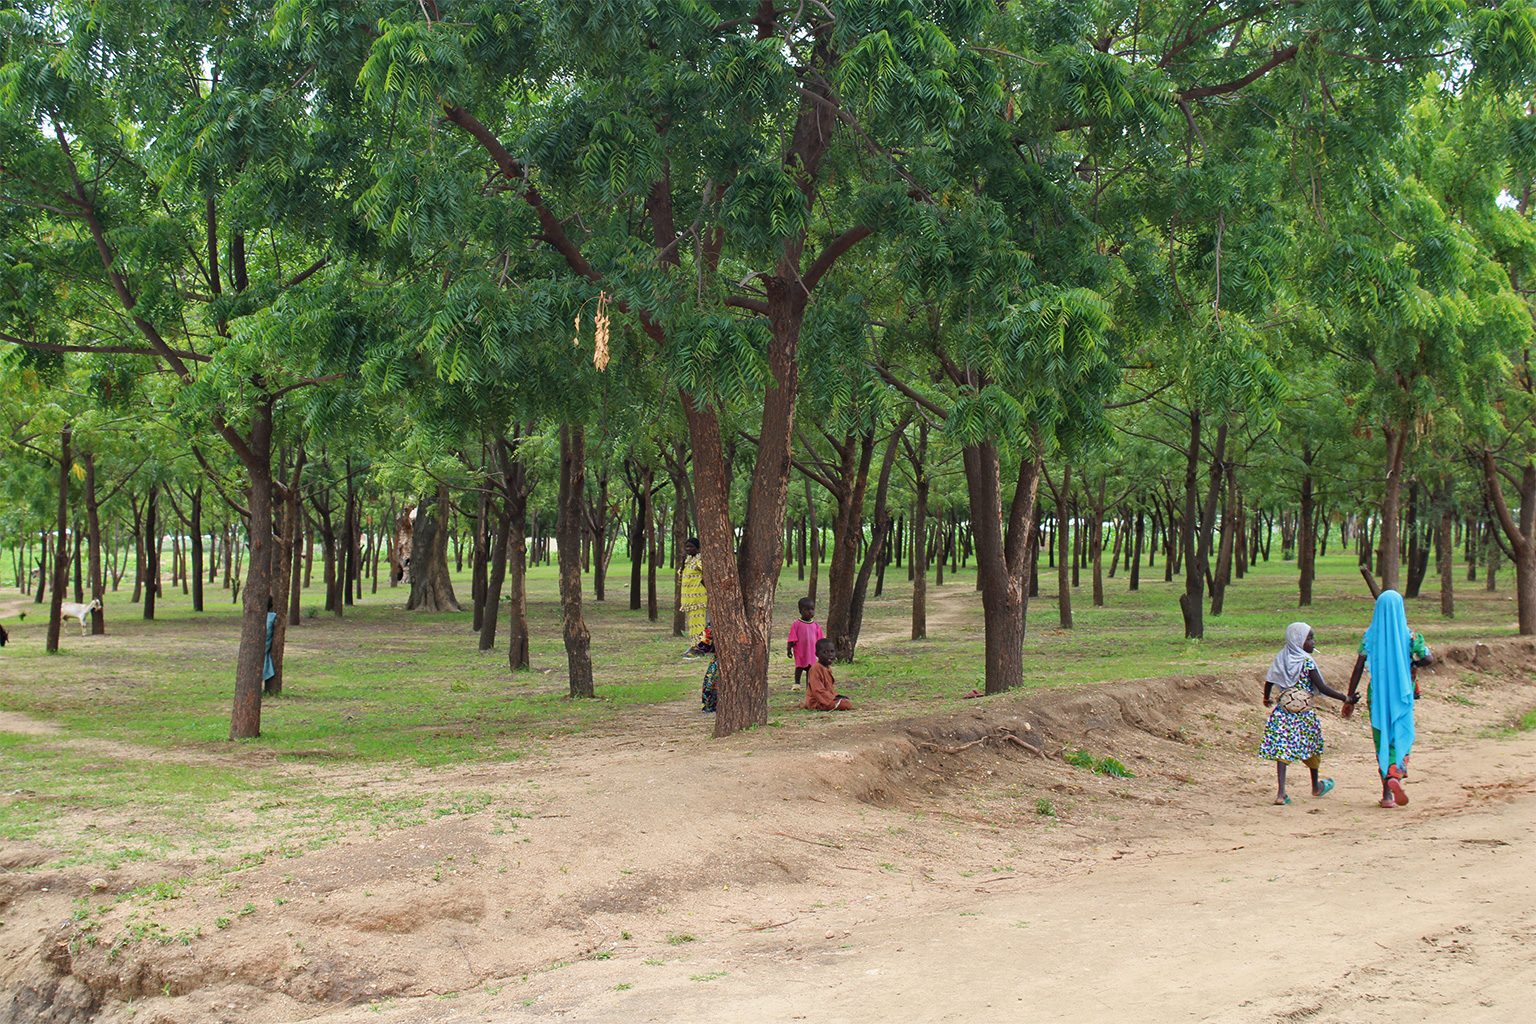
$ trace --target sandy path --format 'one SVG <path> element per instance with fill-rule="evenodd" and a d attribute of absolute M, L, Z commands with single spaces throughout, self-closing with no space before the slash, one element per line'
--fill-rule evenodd
<path fill-rule="evenodd" d="M 1341 784 L 1331 796 L 1313 800 L 1298 786 L 1291 807 L 1270 807 L 1272 776 L 1234 748 L 1202 767 L 1209 780 L 1166 801 L 1149 778 L 1134 783 L 1152 801 L 1137 813 L 1078 823 L 1030 850 L 1028 869 L 960 881 L 939 869 L 964 857 L 929 837 L 932 872 L 908 871 L 899 882 L 862 866 L 893 854 L 848 848 L 816 859 L 802 885 L 724 885 L 668 916 L 700 930 L 700 942 L 675 949 L 615 942 L 609 959 L 585 959 L 455 996 L 451 1006 L 419 1000 L 334 1014 L 330 1020 L 671 1022 L 1064 1021 L 1508 1021 L 1528 1019 L 1536 930 L 1536 735 L 1473 738 L 1459 718 L 1464 709 L 1448 704 L 1425 707 L 1426 735 L 1415 760 L 1410 808 L 1377 809 L 1361 730 L 1325 722 Z M 770 830 L 754 837 L 765 852 L 799 845 Z M 712 834 L 723 850 L 741 821 Z M 984 835 L 978 842 L 996 857 L 1003 841 Z M 821 839 L 803 820 L 784 829 Z"/>
<path fill-rule="evenodd" d="M 914 724 L 962 740 L 966 729 L 1043 729 L 1052 751 L 1081 745 L 1125 759 L 1138 776 L 1116 780 L 991 744 L 952 757 L 911 745 L 916 733 L 850 716 L 809 718 L 795 734 L 769 731 L 710 742 L 685 711 L 622 737 L 562 739 L 529 760 L 416 773 L 311 768 L 358 792 L 495 792 L 493 810 L 372 835 L 201 881 L 154 911 L 172 933 L 223 913 L 235 919 L 188 945 L 143 943 L 115 962 L 76 944 L 74 972 L 96 984 L 137 984 L 135 1001 L 108 1000 L 95 1024 L 292 1021 L 487 1022 L 1036 1021 L 1505 1021 L 1526 1019 L 1536 938 L 1536 733 L 1500 739 L 1486 731 L 1536 704 L 1523 641 L 1474 675 L 1451 663 L 1429 680 L 1407 809 L 1375 808 L 1366 725 L 1324 718 L 1333 795 L 1272 807 L 1273 769 L 1252 757 L 1263 715 L 1249 683 L 1190 677 L 969 702 L 964 710 Z M 47 974 L 31 951 L 91 889 L 75 873 L 0 874 L 6 981 Z M 100 902 L 154 877 L 125 867 Z M 127 901 L 102 918 L 106 935 L 136 906 Z"/>

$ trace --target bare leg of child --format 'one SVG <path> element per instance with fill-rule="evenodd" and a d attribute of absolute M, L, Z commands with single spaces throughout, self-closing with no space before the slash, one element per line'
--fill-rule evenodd
<path fill-rule="evenodd" d="M 1276 760 L 1277 776 L 1277 793 L 1274 803 L 1278 805 L 1288 803 L 1289 799 L 1286 794 L 1286 777 L 1288 762 L 1281 760 Z"/>
<path fill-rule="evenodd" d="M 1310 771 L 1313 796 L 1322 796 L 1334 788 L 1333 780 L 1329 779 L 1325 780 L 1320 779 L 1320 754 L 1314 754 L 1304 762 Z"/>

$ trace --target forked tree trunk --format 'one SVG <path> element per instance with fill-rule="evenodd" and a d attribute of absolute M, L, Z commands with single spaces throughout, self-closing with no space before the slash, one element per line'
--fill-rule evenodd
<path fill-rule="evenodd" d="M 986 693 L 1000 693 L 1023 684 L 1023 641 L 1025 636 L 1028 601 L 1026 581 L 1030 569 L 1037 496 L 1042 467 L 1042 447 L 1038 435 L 1033 438 L 1033 456 L 1022 458 L 1006 525 L 1003 518 L 999 459 L 996 446 L 990 443 L 962 446 L 971 518 L 976 536 L 976 557 L 983 605 Z"/>
<path fill-rule="evenodd" d="M 691 395 L 682 395 L 692 440 L 699 535 L 719 675 L 716 688 L 718 700 L 714 736 L 723 737 L 767 721 L 767 677 L 774 599 L 783 557 L 781 538 L 790 472 L 794 406 L 798 387 L 797 350 L 806 291 L 798 276 L 799 251 L 788 244 L 778 275 L 762 279 L 768 294 L 770 337 L 767 358 L 772 381 L 764 395 L 757 459 L 751 474 L 744 535 L 739 557 L 733 557 L 736 540 L 729 514 L 729 481 L 716 408 L 695 403 Z"/>
<path fill-rule="evenodd" d="M 1497 468 L 1492 452 L 1482 456 L 1486 491 L 1492 509 L 1509 543 L 1515 567 L 1518 629 L 1520 635 L 1536 635 L 1536 467 L 1528 460 L 1522 468 L 1519 480 Z M 1516 484 L 1519 500 L 1519 522 L 1515 520 L 1503 491 L 1501 476 Z M 1490 582 L 1494 575 L 1494 547 L 1490 542 L 1487 571 Z"/>
<path fill-rule="evenodd" d="M 560 429 L 561 460 L 557 532 L 558 556 L 564 639 L 568 661 L 569 695 L 574 698 L 589 698 L 595 696 L 590 649 L 590 634 L 584 622 L 582 599 L 581 560 L 581 541 L 584 527 L 583 500 L 585 469 L 585 427 L 562 425 Z"/>

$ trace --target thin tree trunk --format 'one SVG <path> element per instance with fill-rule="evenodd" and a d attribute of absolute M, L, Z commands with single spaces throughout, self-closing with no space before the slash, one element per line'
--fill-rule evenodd
<path fill-rule="evenodd" d="M 589 698 L 595 696 L 590 649 L 590 634 L 584 622 L 582 600 L 581 557 L 585 472 L 585 432 L 582 426 L 561 425 L 560 430 L 561 459 L 557 537 L 564 638 L 568 661 L 569 695 L 574 698 Z"/>
<path fill-rule="evenodd" d="M 145 523 L 146 575 L 143 614 L 145 620 L 154 620 L 156 601 L 159 593 L 160 563 L 160 543 L 158 521 L 158 484 L 151 484 L 146 500 Z"/>
<path fill-rule="evenodd" d="M 71 450 L 72 428 L 71 423 L 65 423 L 60 432 L 60 445 L 56 525 L 57 529 L 57 543 L 53 566 L 52 595 L 50 605 L 50 615 L 46 638 L 46 652 L 52 654 L 59 653 L 62 627 L 62 606 L 68 581 L 69 559 L 68 491 L 72 457 Z"/>

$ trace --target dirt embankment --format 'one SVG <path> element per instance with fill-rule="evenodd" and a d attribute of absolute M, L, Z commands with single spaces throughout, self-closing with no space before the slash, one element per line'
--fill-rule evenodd
<path fill-rule="evenodd" d="M 977 700 L 952 713 L 870 726 L 851 716 L 817 716 L 796 727 L 707 741 L 696 716 L 679 711 L 640 738 L 572 739 L 540 759 L 443 771 L 335 772 L 336 789 L 376 795 L 492 794 L 482 810 L 404 828 L 342 834 L 314 849 L 248 851 L 211 865 L 200 860 L 134 862 L 115 871 L 58 866 L 58 851 L 25 845 L 0 851 L 0 1022 L 262 1022 L 310 1019 L 513 1020 L 558 1005 L 577 1019 L 753 1019 L 717 1007 L 708 1018 L 681 1010 L 756 977 L 782 984 L 812 963 L 838 969 L 855 929 L 886 929 L 891 955 L 915 956 L 899 936 L 925 913 L 965 917 L 987 903 L 1076 879 L 1083 914 L 1099 906 L 1094 887 L 1157 857 L 1218 847 L 1240 850 L 1264 813 L 1358 815 L 1373 801 L 1367 726 L 1324 714 L 1328 769 L 1339 776 L 1339 793 L 1309 807 L 1272 808 L 1273 769 L 1253 758 L 1263 720 L 1252 668 L 1229 677 L 1185 676 Z M 1446 650 L 1426 681 L 1415 767 L 1448 778 L 1454 762 L 1442 755 L 1536 706 L 1536 642 L 1510 641 Z M 1494 781 L 1424 791 L 1404 813 L 1421 822 L 1496 805 L 1536 789 L 1536 766 L 1525 764 Z M 1134 776 L 1103 774 L 1063 760 L 1077 750 L 1122 763 Z M 934 948 L 909 967 L 944 978 L 957 954 Z M 1346 679 L 1349 661 L 1322 666 L 1331 680 Z M 623 1001 L 631 990 L 649 992 L 644 1010 Z M 756 1013 L 779 1012 L 736 991 Z M 78 828 L 107 827 L 79 813 Z M 1301 806 L 1305 772 L 1291 784 Z M 1191 897 L 1210 881 L 1192 875 Z"/>

